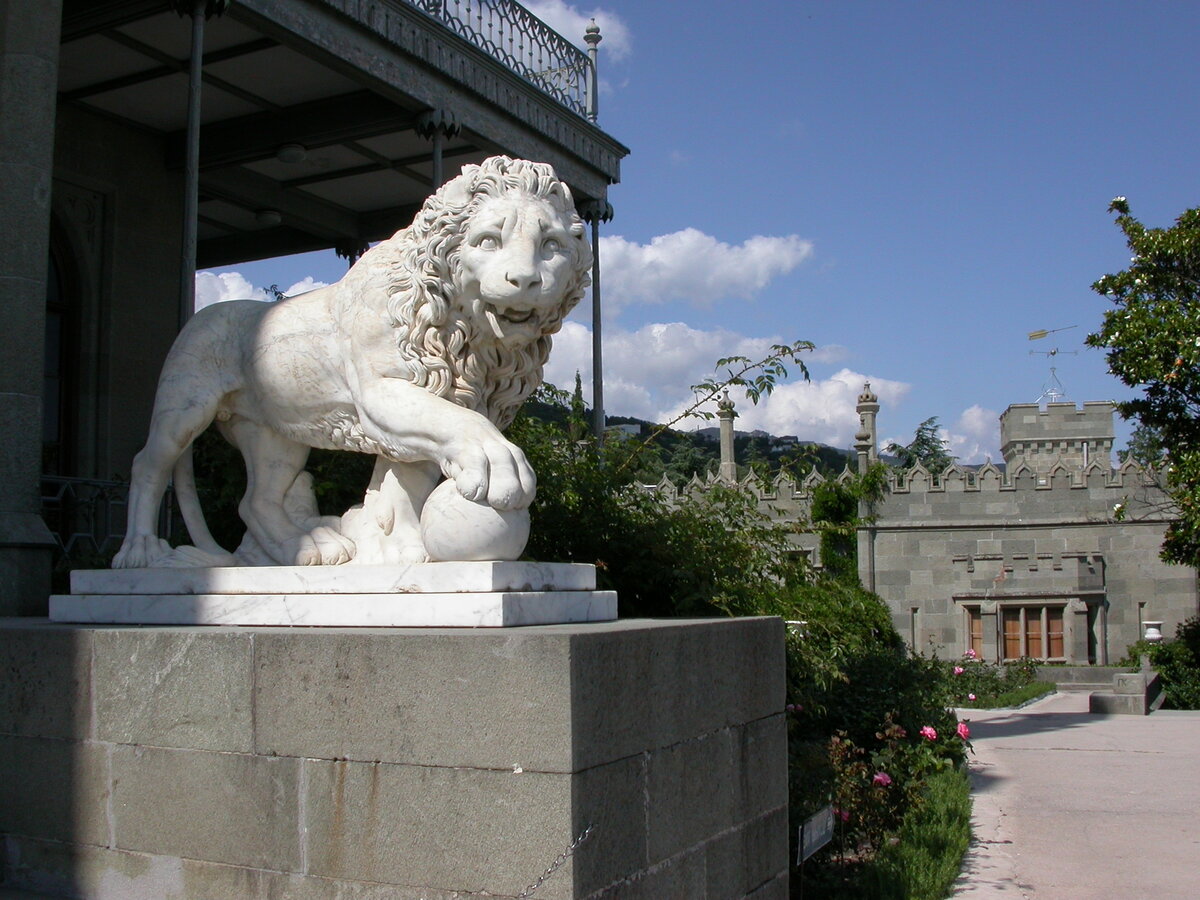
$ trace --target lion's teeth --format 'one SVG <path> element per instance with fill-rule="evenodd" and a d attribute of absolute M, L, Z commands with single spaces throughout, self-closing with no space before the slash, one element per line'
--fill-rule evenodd
<path fill-rule="evenodd" d="M 493 331 L 494 335 L 498 338 L 503 338 L 504 334 L 501 328 L 496 315 L 491 309 L 485 310 L 485 315 Z"/>

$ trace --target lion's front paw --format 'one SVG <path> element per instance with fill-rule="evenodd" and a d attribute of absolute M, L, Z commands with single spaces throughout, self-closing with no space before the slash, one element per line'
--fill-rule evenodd
<path fill-rule="evenodd" d="M 325 526 L 319 526 L 287 543 L 285 550 L 285 558 L 290 559 L 292 565 L 338 565 L 346 563 L 354 558 L 356 550 L 354 542 L 332 528 Z"/>
<path fill-rule="evenodd" d="M 536 477 L 522 450 L 498 435 L 471 443 L 463 442 L 450 450 L 449 463 L 445 468 L 447 476 L 453 479 L 460 494 L 469 500 L 483 502 L 498 510 L 513 510 L 528 507 L 532 502 L 536 493 Z"/>
<path fill-rule="evenodd" d="M 111 568 L 145 568 L 153 566 L 172 552 L 168 542 L 154 535 L 138 535 L 133 537 L 127 537 L 111 563 Z"/>

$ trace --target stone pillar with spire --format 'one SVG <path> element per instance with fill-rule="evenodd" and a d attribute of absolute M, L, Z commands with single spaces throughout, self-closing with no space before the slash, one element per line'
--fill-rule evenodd
<path fill-rule="evenodd" d="M 858 399 L 856 410 L 860 419 L 860 427 L 855 436 L 854 446 L 857 454 L 857 467 L 860 474 L 865 473 L 869 466 L 878 460 L 876 418 L 880 407 L 877 396 L 871 390 L 868 381 Z"/>
<path fill-rule="evenodd" d="M 737 480 L 737 470 L 734 451 L 734 434 L 733 421 L 737 414 L 734 408 L 734 403 L 729 397 L 728 390 L 724 390 L 718 404 L 718 412 L 720 439 L 720 463 L 718 476 L 721 481 L 734 484 Z"/>

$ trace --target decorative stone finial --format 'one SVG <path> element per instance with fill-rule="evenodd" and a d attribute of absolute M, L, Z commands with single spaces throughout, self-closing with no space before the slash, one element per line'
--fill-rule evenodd
<path fill-rule="evenodd" d="M 588 44 L 593 47 L 599 43 L 602 39 L 601 31 L 594 18 L 585 30 L 584 40 Z"/>

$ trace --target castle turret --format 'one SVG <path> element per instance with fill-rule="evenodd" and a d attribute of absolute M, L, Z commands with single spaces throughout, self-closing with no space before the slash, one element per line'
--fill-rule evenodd
<path fill-rule="evenodd" d="M 1073 403 L 1049 403 L 1044 408 L 1036 404 L 1013 404 L 1001 416 L 1001 452 L 1007 466 L 1012 467 L 1022 462 L 1038 473 L 1046 473 L 1058 461 L 1071 468 L 1082 468 L 1097 460 L 1105 468 L 1110 467 L 1114 438 L 1113 417 L 1114 407 L 1110 401 L 1084 402 L 1081 410 Z"/>
<path fill-rule="evenodd" d="M 859 473 L 865 472 L 869 465 L 877 460 L 877 444 L 876 417 L 880 407 L 877 396 L 871 390 L 868 381 L 859 396 L 856 408 L 860 419 L 860 430 L 856 433 L 854 446 L 857 454 L 858 468 Z"/>
<path fill-rule="evenodd" d="M 734 438 L 733 419 L 737 416 L 733 402 L 725 389 L 718 403 L 717 415 L 719 420 L 720 442 L 720 464 L 718 476 L 720 480 L 730 483 L 737 483 L 737 472 L 734 451 Z"/>

